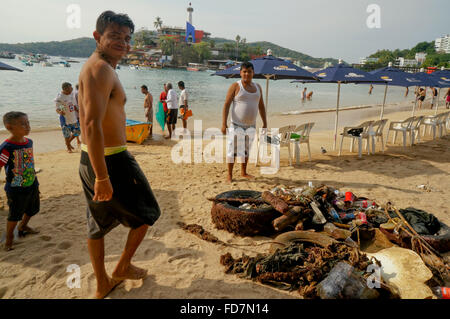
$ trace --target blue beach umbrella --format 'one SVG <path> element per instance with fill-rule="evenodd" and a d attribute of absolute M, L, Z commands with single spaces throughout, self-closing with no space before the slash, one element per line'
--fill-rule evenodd
<path fill-rule="evenodd" d="M 381 79 L 380 78 L 362 70 L 354 68 L 348 65 L 342 63 L 342 60 L 340 60 L 338 65 L 334 66 L 315 72 L 314 75 L 319 78 L 319 83 L 337 83 L 338 85 L 337 103 L 336 112 L 335 128 L 334 143 L 333 149 L 336 150 L 337 142 L 337 137 L 339 113 L 340 95 L 340 90 L 341 84 L 356 83 L 386 83 L 386 81 Z M 295 82 L 307 82 L 311 83 L 313 81 L 292 81 Z"/>
<path fill-rule="evenodd" d="M 418 77 L 428 82 L 428 86 L 435 87 L 439 88 L 437 103 L 435 111 L 435 115 L 437 114 L 439 106 L 439 102 L 440 92 L 441 88 L 445 88 L 450 87 L 450 71 L 448 71 L 442 70 L 444 71 L 439 71 L 431 74 L 427 74 L 427 73 L 421 71 L 421 72 L 414 74 Z"/>
<path fill-rule="evenodd" d="M 415 74 L 408 73 L 398 69 L 392 67 L 392 63 L 389 63 L 388 67 L 381 68 L 370 72 L 369 73 L 378 77 L 386 82 L 385 92 L 384 97 L 382 109 L 380 119 L 383 119 L 385 105 L 387 96 L 388 86 L 398 86 L 405 87 L 426 85 L 422 78 L 417 77 Z M 413 116 L 414 116 L 415 105 L 414 107 Z M 416 106 L 417 100 L 416 98 L 415 104 Z"/>
<path fill-rule="evenodd" d="M 14 71 L 23 72 L 23 70 L 19 69 L 9 65 L 2 62 L 0 62 L 0 70 L 5 70 Z"/>
<path fill-rule="evenodd" d="M 269 80 L 293 79 L 316 80 L 316 77 L 311 73 L 299 67 L 288 61 L 272 56 L 271 50 L 268 50 L 267 55 L 261 58 L 254 59 L 250 61 L 254 67 L 254 78 L 266 79 L 266 111 L 268 107 L 268 102 Z M 222 76 L 228 78 L 236 78 L 240 77 L 240 70 L 242 63 L 237 65 L 217 72 L 211 75 Z"/>

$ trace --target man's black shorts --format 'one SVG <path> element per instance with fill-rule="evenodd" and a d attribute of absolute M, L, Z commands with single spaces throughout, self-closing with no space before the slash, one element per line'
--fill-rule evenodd
<path fill-rule="evenodd" d="M 167 124 L 175 124 L 177 123 L 178 109 L 169 109 L 168 114 L 167 120 Z"/>
<path fill-rule="evenodd" d="M 95 174 L 91 165 L 88 153 L 82 151 L 79 171 L 87 203 L 88 235 L 90 239 L 98 239 L 102 238 L 109 232 L 120 224 L 135 230 L 145 224 L 152 226 L 160 216 L 160 209 L 156 199 L 146 178 L 133 156 L 127 151 L 105 157 L 106 164 L 113 189 L 113 197 L 111 201 L 107 202 L 96 202 L 92 200 L 94 195 Z"/>
<path fill-rule="evenodd" d="M 24 213 L 31 217 L 37 214 L 40 208 L 39 186 L 33 186 L 29 188 L 31 189 L 25 191 L 23 190 L 11 192 L 7 192 L 7 197 L 9 209 L 9 212 L 7 220 L 13 222 L 17 222 L 22 220 Z"/>

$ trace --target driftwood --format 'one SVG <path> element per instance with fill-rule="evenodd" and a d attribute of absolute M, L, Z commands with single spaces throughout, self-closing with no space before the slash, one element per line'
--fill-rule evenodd
<path fill-rule="evenodd" d="M 285 229 L 287 227 L 293 224 L 298 222 L 305 214 L 302 211 L 302 207 L 296 206 L 291 209 L 284 215 L 273 220 L 272 225 L 273 225 L 275 230 L 277 231 L 281 231 Z"/>
<path fill-rule="evenodd" d="M 265 202 L 269 204 L 276 210 L 284 215 L 288 216 L 287 214 L 289 211 L 289 206 L 285 201 L 269 192 L 270 191 L 267 191 L 263 192 L 261 197 Z"/>

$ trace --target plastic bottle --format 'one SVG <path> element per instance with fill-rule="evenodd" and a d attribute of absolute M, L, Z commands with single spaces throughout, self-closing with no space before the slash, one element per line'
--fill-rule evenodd
<path fill-rule="evenodd" d="M 438 299 L 450 299 L 450 288 L 446 287 L 435 287 L 431 289 L 437 298 L 438 296 Z"/>
<path fill-rule="evenodd" d="M 339 215 L 334 208 L 331 208 L 329 211 L 330 214 L 336 222 L 340 222 L 340 218 Z"/>

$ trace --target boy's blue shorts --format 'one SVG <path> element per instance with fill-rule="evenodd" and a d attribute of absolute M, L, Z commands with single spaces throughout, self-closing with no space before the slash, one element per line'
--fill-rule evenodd
<path fill-rule="evenodd" d="M 62 127 L 62 131 L 64 138 L 69 138 L 73 136 L 78 137 L 76 136 L 80 136 L 81 132 L 79 123 L 74 123 L 76 124 L 67 124 Z"/>

